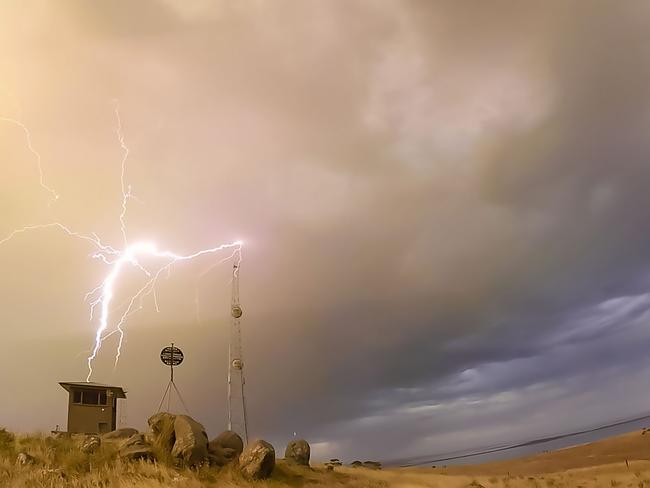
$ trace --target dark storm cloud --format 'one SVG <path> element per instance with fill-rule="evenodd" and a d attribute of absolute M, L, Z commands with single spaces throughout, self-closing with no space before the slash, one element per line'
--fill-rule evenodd
<path fill-rule="evenodd" d="M 571 3 L 367 2 L 187 3 L 171 1 L 136 4 L 71 2 L 33 22 L 32 32 L 4 30 L 8 82 L 48 159 L 48 174 L 64 196 L 58 208 L 62 219 L 114 235 L 117 148 L 112 137 L 109 100 L 119 97 L 131 154 L 127 174 L 143 204 L 133 203 L 128 214 L 129 230 L 137 237 L 153 235 L 177 250 L 239 237 L 246 240 L 242 295 L 246 312 L 245 338 L 252 431 L 282 443 L 295 431 L 317 442 L 318 455 L 398 457 L 558 432 L 643 411 L 646 397 L 634 388 L 650 366 L 645 356 L 650 225 L 648 221 L 648 112 L 650 77 L 647 6 L 643 3 Z M 176 272 L 161 291 L 165 312 L 134 318 L 121 367 L 111 378 L 108 357 L 104 380 L 130 383 L 130 416 L 139 423 L 152 409 L 147 401 L 164 378 L 145 361 L 171 336 L 187 346 L 186 384 L 197 413 L 212 433 L 221 429 L 224 405 L 217 385 L 206 394 L 205 383 L 226 355 L 226 331 L 206 324 L 226 323 L 218 296 L 228 295 L 223 275 L 208 276 L 200 285 L 200 320 L 194 320 L 193 295 L 198 267 Z M 26 249 L 11 247 L 2 252 L 7 266 L 31 262 L 21 287 L 2 283 L 8 299 L 2 320 L 22 325 L 12 333 L 23 349 L 36 348 L 48 360 L 47 344 L 30 343 L 23 330 L 52 334 L 71 358 L 47 382 L 80 374 L 88 333 L 82 307 L 75 301 L 97 277 L 63 238 L 50 253 L 34 262 Z M 5 421 L 22 429 L 47 428 L 56 416 L 35 423 L 36 408 Z M 7 213 L 30 180 L 7 182 Z M 5 389 L 40 375 L 24 362 L 21 377 L 4 379 Z M 34 218 L 32 207 L 19 208 L 6 227 Z M 48 313 L 28 309 L 36 288 Z M 609 400 L 613 395 L 632 390 L 625 408 Z M 62 269 L 51 264 L 52 257 L 75 266 Z M 20 154 L 20 142 L 12 142 L 12 154 Z M 53 268 L 44 279 L 39 272 L 44 266 Z"/>
<path fill-rule="evenodd" d="M 646 290 L 648 224 L 642 208 L 647 208 L 648 146 L 643 134 L 647 131 L 648 69 L 644 27 L 638 4 L 614 13 L 608 8 L 594 5 L 587 18 L 558 19 L 551 32 L 556 34 L 537 55 L 546 63 L 553 103 L 545 117 L 530 129 L 505 131 L 492 158 L 478 164 L 486 199 L 480 205 L 501 207 L 515 230 L 516 237 L 506 245 L 509 256 L 494 248 L 481 249 L 479 240 L 475 252 L 487 259 L 504 259 L 496 269 L 465 270 L 461 263 L 458 277 L 468 296 L 445 299 L 442 314 L 430 303 L 428 320 L 401 341 L 392 342 L 391 354 L 367 363 L 383 365 L 375 369 L 377 385 L 392 386 L 396 404 L 409 397 L 398 386 L 417 386 L 449 373 L 459 373 L 486 363 L 511 363 L 503 372 L 496 369 L 461 393 L 486 394 L 518 388 L 541 381 L 563 381 L 582 372 L 607 368 L 645 354 L 635 341 L 606 341 L 597 348 L 590 348 L 581 341 L 578 349 L 559 360 L 543 348 L 553 346 L 543 339 L 557 329 L 570 330 L 575 324 L 562 318 L 572 316 L 571 311 L 609 297 Z M 474 344 L 458 354 L 445 350 L 445 327 L 435 327 L 438 323 L 458 325 L 462 334 L 475 334 Z M 481 282 L 485 280 L 487 304 L 476 299 Z M 431 399 L 445 399 L 444 391 L 433 391 Z M 479 32 L 475 50 L 485 49 Z M 598 388 L 598 383 L 584 383 L 579 388 Z M 491 28 L 489 17 L 477 23 Z M 486 350 L 480 342 L 497 342 Z M 518 368 L 517 374 L 508 375 L 508 368 Z M 401 325 L 397 313 L 391 323 Z M 462 303 L 455 311 L 454 298 Z M 419 320 L 409 313 L 411 322 Z"/>

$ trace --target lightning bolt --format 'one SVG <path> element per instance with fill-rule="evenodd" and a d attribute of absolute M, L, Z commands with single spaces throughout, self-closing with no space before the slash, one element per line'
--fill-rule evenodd
<path fill-rule="evenodd" d="M 131 186 L 126 184 L 126 164 L 130 151 L 125 142 L 122 129 L 122 125 L 119 108 L 119 103 L 114 100 L 114 111 L 117 122 L 116 133 L 120 146 L 123 151 L 123 156 L 121 162 L 121 175 L 120 180 L 122 196 L 122 209 L 119 217 L 120 225 L 125 247 L 129 244 L 128 243 L 126 232 L 126 217 L 128 202 L 129 199 L 133 197 L 131 190 Z"/>
<path fill-rule="evenodd" d="M 52 196 L 47 206 L 51 206 L 55 201 L 59 199 L 59 194 L 51 187 L 46 184 L 44 173 L 42 166 L 42 158 L 40 154 L 33 146 L 31 133 L 27 127 L 21 121 L 8 117 L 0 117 L 0 121 L 6 122 L 19 127 L 24 132 L 26 139 L 28 149 L 36 158 L 40 186 Z"/>
<path fill-rule="evenodd" d="M 122 351 L 124 336 L 124 326 L 128 318 L 144 307 L 144 298 L 153 294 L 155 309 L 159 311 L 158 300 L 156 290 L 159 278 L 165 273 L 169 276 L 172 265 L 229 249 L 229 254 L 210 267 L 204 274 L 218 264 L 232 260 L 239 266 L 242 259 L 242 241 L 237 241 L 199 250 L 189 254 L 181 254 L 166 250 L 160 250 L 155 243 L 145 241 L 129 244 L 127 236 L 126 217 L 129 200 L 135 198 L 126 180 L 127 161 L 129 156 L 129 149 L 125 142 L 118 103 L 114 100 L 114 109 L 117 125 L 115 130 L 119 144 L 123 152 L 120 166 L 121 208 L 119 216 L 120 229 L 123 241 L 123 248 L 119 249 L 103 243 L 96 233 L 85 234 L 77 232 L 59 222 L 29 225 L 14 230 L 0 241 L 1 245 L 25 233 L 38 230 L 57 229 L 69 236 L 89 242 L 95 249 L 92 258 L 100 260 L 111 268 L 101 283 L 85 295 L 85 301 L 89 301 L 91 324 L 95 319 L 95 311 L 99 307 L 98 325 L 95 331 L 92 351 L 86 360 L 88 369 L 86 381 L 90 381 L 93 373 L 93 362 L 97 357 L 105 340 L 118 333 L 118 344 L 116 349 L 114 367 L 117 367 Z M 111 308 L 122 272 L 129 265 L 142 272 L 147 278 L 144 285 L 135 292 L 127 301 L 123 313 L 114 321 L 111 315 Z M 50 205 L 59 198 L 59 194 L 46 184 L 41 162 L 41 154 L 33 148 L 30 132 L 26 126 L 15 119 L 0 117 L 0 121 L 9 122 L 21 128 L 25 134 L 28 148 L 35 157 L 39 171 L 41 187 L 51 194 Z M 155 272 L 151 272 L 140 263 L 141 258 L 155 258 L 162 261 Z M 113 322 L 115 327 L 110 330 Z"/>
<path fill-rule="evenodd" d="M 110 306 L 114 296 L 115 285 L 124 267 L 129 264 L 141 268 L 137 259 L 143 256 L 165 259 L 166 263 L 159 268 L 131 299 L 126 309 L 117 322 L 115 333 L 119 333 L 119 341 L 115 361 L 117 366 L 121 352 L 124 335 L 122 326 L 132 311 L 136 301 L 154 292 L 158 280 L 162 273 L 169 270 L 171 266 L 181 261 L 191 260 L 207 254 L 212 254 L 227 249 L 233 249 L 231 255 L 223 259 L 222 262 L 233 258 L 241 262 L 242 241 L 220 245 L 212 248 L 202 250 L 186 255 L 182 255 L 169 251 L 160 251 L 155 244 L 150 242 L 139 242 L 131 245 L 121 252 L 115 261 L 110 261 L 111 254 L 105 255 L 103 251 L 94 255 L 111 264 L 112 269 L 100 287 L 96 288 L 95 292 L 101 291 L 99 297 L 93 302 L 92 307 L 100 303 L 101 309 L 99 323 L 95 336 L 95 343 L 91 354 L 87 359 L 89 372 L 87 382 L 92 375 L 92 362 L 96 357 L 106 337 L 102 336 L 109 326 Z"/>

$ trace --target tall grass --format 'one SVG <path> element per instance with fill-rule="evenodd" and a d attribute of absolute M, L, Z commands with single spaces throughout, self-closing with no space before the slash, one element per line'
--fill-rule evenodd
<path fill-rule="evenodd" d="M 120 459 L 118 453 L 119 442 L 103 442 L 98 450 L 90 455 L 80 451 L 80 440 L 72 438 L 54 438 L 44 435 L 16 436 L 0 428 L 0 487 L 33 488 L 57 488 L 61 487 L 82 488 L 158 488 L 174 486 L 185 488 L 214 487 L 225 488 L 245 487 L 270 488 L 308 487 L 361 488 L 374 488 L 386 486 L 385 482 L 355 477 L 348 474 L 327 471 L 323 468 L 314 469 L 297 466 L 289 466 L 279 461 L 270 480 L 247 482 L 233 466 L 221 468 L 205 466 L 198 469 L 178 468 L 173 465 L 173 461 L 164 456 L 162 446 L 153 446 L 160 457 L 158 462 L 128 462 Z M 35 464 L 23 466 L 15 464 L 19 452 L 24 452 L 36 458 Z"/>

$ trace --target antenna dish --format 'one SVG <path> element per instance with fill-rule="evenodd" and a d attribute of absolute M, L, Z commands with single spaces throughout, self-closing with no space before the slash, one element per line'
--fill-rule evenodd
<path fill-rule="evenodd" d="M 184 356 L 181 350 L 174 346 L 167 346 L 161 351 L 160 355 L 161 361 L 165 364 L 169 366 L 177 366 L 181 364 L 184 360 Z"/>
<path fill-rule="evenodd" d="M 231 310 L 231 313 L 232 317 L 236 318 L 240 318 L 241 317 L 243 313 L 242 308 L 238 305 L 234 305 Z"/>

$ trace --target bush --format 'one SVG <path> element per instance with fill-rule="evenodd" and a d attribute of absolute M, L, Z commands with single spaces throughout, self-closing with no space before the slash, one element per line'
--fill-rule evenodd
<path fill-rule="evenodd" d="M 15 445 L 15 436 L 4 428 L 0 428 L 0 452 L 4 455 L 10 455 L 14 453 Z"/>

